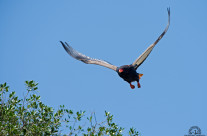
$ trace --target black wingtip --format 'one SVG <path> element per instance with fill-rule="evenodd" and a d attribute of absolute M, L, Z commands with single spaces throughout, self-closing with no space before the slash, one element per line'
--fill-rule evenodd
<path fill-rule="evenodd" d="M 168 14 L 170 17 L 170 7 L 167 8 Z"/>
<path fill-rule="evenodd" d="M 168 24 L 170 24 L 170 7 L 167 8 L 168 14 Z"/>
<path fill-rule="evenodd" d="M 66 46 L 61 40 L 60 42 L 64 48 L 66 50 L 67 50 Z"/>
<path fill-rule="evenodd" d="M 61 41 L 59 42 L 63 45 L 65 44 Z"/>

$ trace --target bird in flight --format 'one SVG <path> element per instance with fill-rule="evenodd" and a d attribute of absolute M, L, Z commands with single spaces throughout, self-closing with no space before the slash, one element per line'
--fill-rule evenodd
<path fill-rule="evenodd" d="M 144 74 L 138 73 L 136 72 L 137 68 L 144 62 L 151 52 L 155 46 L 160 40 L 164 36 L 168 29 L 170 24 L 170 10 L 169 8 L 167 9 L 168 13 L 168 23 L 165 29 L 162 34 L 158 37 L 158 39 L 145 50 L 133 63 L 129 65 L 125 65 L 118 67 L 107 62 L 103 60 L 91 58 L 77 51 L 70 46 L 67 42 L 63 43 L 64 42 L 60 41 L 62 45 L 68 54 L 74 58 L 83 62 L 87 64 L 94 64 L 103 66 L 113 70 L 117 72 L 120 77 L 124 80 L 129 83 L 131 88 L 133 89 L 136 87 L 130 83 L 137 81 L 137 85 L 139 89 L 141 86 L 139 82 L 139 81 L 143 75 Z"/>

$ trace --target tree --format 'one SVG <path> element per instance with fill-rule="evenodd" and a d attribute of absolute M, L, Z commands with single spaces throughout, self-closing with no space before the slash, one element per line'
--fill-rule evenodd
<path fill-rule="evenodd" d="M 27 136 L 36 135 L 66 135 L 73 136 L 71 135 L 98 136 L 106 135 L 117 136 L 122 136 L 124 128 L 120 127 L 113 122 L 113 117 L 110 113 L 105 111 L 105 121 L 99 123 L 97 122 L 95 113 L 91 113 L 91 116 L 86 117 L 85 111 L 81 111 L 73 112 L 72 110 L 66 109 L 64 105 L 61 105 L 57 111 L 54 111 L 54 109 L 44 104 L 40 100 L 40 96 L 37 95 L 38 84 L 33 81 L 26 81 L 26 95 L 21 99 L 16 96 L 14 91 L 9 94 L 9 86 L 5 83 L 0 85 L 0 135 L 23 135 Z M 131 136 L 138 136 L 139 134 L 134 128 L 130 128 L 128 134 Z"/>

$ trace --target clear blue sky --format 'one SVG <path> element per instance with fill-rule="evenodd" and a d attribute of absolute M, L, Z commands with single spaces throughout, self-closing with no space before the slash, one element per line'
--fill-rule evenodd
<path fill-rule="evenodd" d="M 129 1 L 119 0 L 99 0 L 66 0 L 58 1 L 48 0 L 44 1 L 40 0 L 30 1 L 25 0 L 19 1 L 15 0 L 11 1 L 6 1 L 0 0 L 0 7 L 0 83 L 7 82 L 10 86 L 11 91 L 17 91 L 17 96 L 22 96 L 25 90 L 24 83 L 25 80 L 34 80 L 39 83 L 39 90 L 43 102 L 55 108 L 63 104 L 69 109 L 78 110 L 86 110 L 88 113 L 96 111 L 98 121 L 103 121 L 104 110 L 111 112 L 115 117 L 115 121 L 121 126 L 128 128 L 133 126 L 139 130 L 143 136 L 150 136 L 154 135 L 165 136 L 182 136 L 188 133 L 188 129 L 192 126 L 196 125 L 200 127 L 204 135 L 207 135 L 207 98 L 207 85 L 206 81 L 207 73 L 207 65 L 206 61 L 207 57 L 207 0 L 194 1 L 186 0 L 181 1 L 177 0 L 163 0 L 149 1 L 133 0 Z M 137 71 L 144 74 L 140 82 L 142 86 L 141 90 L 136 87 L 133 91 L 127 82 L 123 81 L 116 72 L 100 66 L 92 65 L 87 65 L 70 57 L 65 51 L 59 42 L 60 40 L 68 42 L 73 47 L 79 51 L 91 57 L 107 60 L 113 64 L 119 66 L 132 63 L 163 31 L 167 23 L 167 7 L 171 7 L 171 24 L 167 33 L 154 49 L 148 58 Z"/>

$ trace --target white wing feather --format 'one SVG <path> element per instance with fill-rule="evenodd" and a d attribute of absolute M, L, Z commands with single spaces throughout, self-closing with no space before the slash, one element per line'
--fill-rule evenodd
<path fill-rule="evenodd" d="M 61 41 L 60 41 L 62 45 L 68 54 L 74 58 L 83 62 L 87 64 L 94 64 L 103 66 L 111 69 L 115 71 L 116 71 L 117 67 L 118 66 L 115 66 L 103 60 L 91 58 L 83 54 L 82 54 L 79 52 L 73 49 L 70 45 L 65 42 L 65 44 Z"/>
<path fill-rule="evenodd" d="M 150 45 L 138 58 L 134 61 L 132 65 L 136 68 L 134 69 L 136 69 L 144 62 L 151 52 L 152 50 L 159 41 L 164 36 L 168 29 L 170 24 L 170 9 L 167 9 L 168 13 L 168 23 L 164 31 L 153 44 Z"/>

